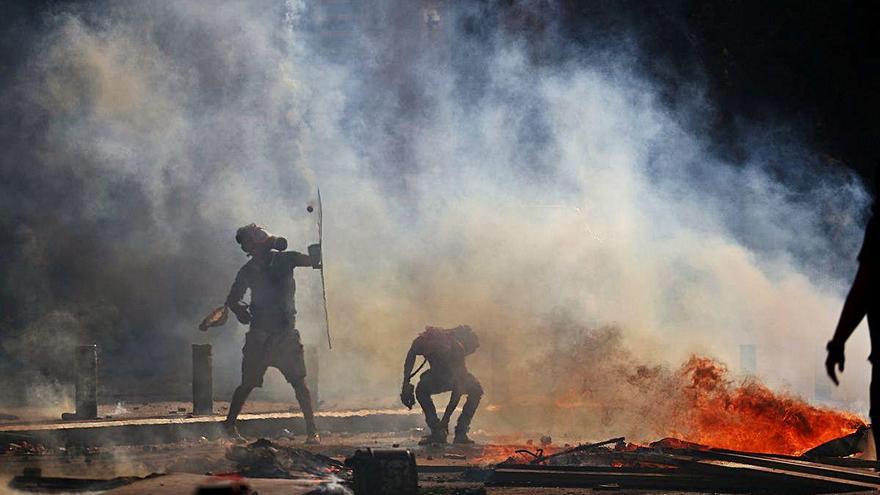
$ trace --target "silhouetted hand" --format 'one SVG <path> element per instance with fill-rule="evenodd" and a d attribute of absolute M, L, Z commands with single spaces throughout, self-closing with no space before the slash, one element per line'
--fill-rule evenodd
<path fill-rule="evenodd" d="M 234 313 L 237 319 L 241 324 L 246 325 L 251 322 L 251 314 L 249 310 L 249 306 L 244 303 L 237 303 L 229 306 L 230 310 Z"/>
<path fill-rule="evenodd" d="M 837 344 L 832 341 L 828 343 L 827 347 L 828 353 L 825 363 L 827 374 L 835 385 L 839 385 L 839 381 L 836 372 L 835 367 L 837 367 L 841 373 L 844 371 L 845 358 L 843 346 Z"/>
<path fill-rule="evenodd" d="M 312 263 L 312 266 L 314 269 L 318 269 L 322 268 L 322 251 L 321 244 L 313 244 L 308 246 L 308 253 Z"/>
<path fill-rule="evenodd" d="M 400 395 L 401 401 L 408 409 L 412 409 L 416 402 L 415 396 L 414 392 L 415 390 L 413 385 L 409 383 L 404 383 L 402 390 Z"/>
<path fill-rule="evenodd" d="M 250 312 L 247 310 L 243 310 L 237 313 L 236 312 L 236 317 L 239 322 L 244 325 L 246 325 L 250 324 L 252 318 Z"/>

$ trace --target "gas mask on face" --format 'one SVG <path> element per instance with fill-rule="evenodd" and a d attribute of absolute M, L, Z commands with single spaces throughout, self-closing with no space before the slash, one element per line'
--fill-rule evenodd
<path fill-rule="evenodd" d="M 285 238 L 277 236 L 271 234 L 262 227 L 252 223 L 237 230 L 235 238 L 243 251 L 249 255 L 253 255 L 260 251 L 266 251 L 270 250 L 283 251 L 287 249 L 288 244 Z"/>

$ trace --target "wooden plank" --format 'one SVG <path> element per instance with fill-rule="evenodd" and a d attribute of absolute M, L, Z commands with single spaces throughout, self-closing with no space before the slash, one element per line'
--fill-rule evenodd
<path fill-rule="evenodd" d="M 722 460 L 795 472 L 804 473 L 868 483 L 880 487 L 880 475 L 872 471 L 855 467 L 833 466 L 800 459 L 786 458 L 780 458 L 728 452 L 707 451 L 694 454 L 695 458 Z"/>
<path fill-rule="evenodd" d="M 669 489 L 678 489 L 690 487 L 702 489 L 716 484 L 718 480 L 711 477 L 695 475 L 678 475 L 670 473 L 629 473 L 615 472 L 613 468 L 602 471 L 587 472 L 561 471 L 549 469 L 508 469 L 496 469 L 486 485 L 495 486 L 571 487 L 582 487 L 586 488 L 607 485 L 616 485 L 622 488 Z"/>
<path fill-rule="evenodd" d="M 622 488 L 643 489 L 668 489 L 698 491 L 752 492 L 763 491 L 794 493 L 816 493 L 847 492 L 878 489 L 877 485 L 802 473 L 797 473 L 764 467 L 716 460 L 695 461 L 690 467 L 664 470 L 649 470 L 566 466 L 534 466 L 497 468 L 489 480 L 488 484 L 505 486 L 580 487 L 595 487 L 603 485 L 617 485 Z"/>
<path fill-rule="evenodd" d="M 735 491 L 739 492 L 772 491 L 791 493 L 820 493 L 880 490 L 880 475 L 859 468 L 822 464 L 791 456 L 776 456 L 730 451 L 695 451 L 683 450 L 674 452 L 631 452 L 597 453 L 596 456 L 608 461 L 612 457 L 632 466 L 624 468 L 610 468 L 606 466 L 575 465 L 571 466 L 517 465 L 499 467 L 491 480 L 493 483 L 523 486 L 551 486 L 592 487 L 612 484 L 627 488 Z M 641 463 L 656 467 L 633 467 Z"/>
<path fill-rule="evenodd" d="M 557 487 L 578 488 L 594 488 L 604 486 L 615 486 L 625 489 L 663 490 L 734 493 L 753 493 L 772 489 L 777 493 L 814 493 L 818 490 L 803 487 L 799 484 L 769 484 L 764 481 L 758 483 L 747 477 L 737 477 L 675 472 L 669 473 L 621 473 L 612 468 L 604 471 L 585 472 L 567 471 L 560 471 L 549 469 L 497 469 L 493 475 L 487 482 L 487 486 Z"/>
<path fill-rule="evenodd" d="M 864 490 L 880 490 L 880 484 L 845 479 L 817 474 L 800 472 L 770 467 L 723 460 L 701 459 L 689 467 L 693 469 L 701 469 L 707 473 L 720 473 L 726 471 L 725 475 L 729 475 L 731 471 L 738 473 L 737 475 L 757 481 L 762 481 L 783 484 L 800 486 L 808 488 L 812 487 L 816 493 L 829 492 L 840 492 Z"/>
<path fill-rule="evenodd" d="M 667 474 L 676 473 L 675 468 L 659 468 L 651 467 L 647 468 L 635 467 L 620 467 L 602 466 L 580 465 L 538 465 L 520 464 L 518 465 L 505 465 L 496 469 L 527 471 L 547 471 L 570 472 L 601 473 L 611 471 L 615 473 L 656 474 Z"/>
<path fill-rule="evenodd" d="M 710 452 L 721 452 L 725 453 L 777 459 L 786 459 L 800 461 L 814 462 L 814 463 L 856 468 L 869 469 L 873 470 L 877 465 L 877 461 L 867 460 L 858 458 L 840 457 L 816 457 L 803 455 L 799 456 L 778 454 L 761 453 L 712 448 Z"/>
<path fill-rule="evenodd" d="M 878 462 L 876 461 L 857 458 L 833 458 L 819 457 L 817 458 L 810 458 L 806 460 L 820 464 L 848 467 L 873 470 L 878 467 Z"/>

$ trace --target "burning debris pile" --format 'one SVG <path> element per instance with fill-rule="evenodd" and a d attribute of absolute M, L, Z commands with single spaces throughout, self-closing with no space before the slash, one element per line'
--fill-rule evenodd
<path fill-rule="evenodd" d="M 686 383 L 682 391 L 685 400 L 672 435 L 713 447 L 767 453 L 798 455 L 820 444 L 851 433 L 866 425 L 856 414 L 814 406 L 791 394 L 775 392 L 754 378 L 749 378 L 739 384 L 733 384 L 727 377 L 727 368 L 708 358 L 694 356 L 682 365 L 679 375 Z"/>
<path fill-rule="evenodd" d="M 798 455 L 820 444 L 851 433 L 866 425 L 856 414 L 815 406 L 791 393 L 772 390 L 755 377 L 734 378 L 724 364 L 707 357 L 693 355 L 677 369 L 646 363 L 635 356 L 623 344 L 621 331 L 613 326 L 596 329 L 577 329 L 580 341 L 563 350 L 553 350 L 556 366 L 551 374 L 555 387 L 547 387 L 547 396 L 531 398 L 535 403 L 554 404 L 549 412 L 540 414 L 557 427 L 611 436 L 622 435 L 640 442 L 669 437 L 712 447 L 773 454 Z M 489 407 L 502 410 L 519 409 L 528 410 L 532 404 L 527 400 L 517 404 Z M 538 374 L 522 372 L 517 374 L 528 380 Z"/>

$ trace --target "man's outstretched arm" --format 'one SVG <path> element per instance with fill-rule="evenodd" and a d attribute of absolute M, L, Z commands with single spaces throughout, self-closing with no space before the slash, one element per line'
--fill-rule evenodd
<path fill-rule="evenodd" d="M 277 256 L 281 257 L 292 267 L 311 267 L 316 269 L 322 267 L 322 257 L 320 244 L 313 244 L 308 247 L 309 254 L 306 254 L 294 251 L 286 251 L 278 253 Z"/>
<path fill-rule="evenodd" d="M 860 263 L 855 279 L 845 301 L 834 335 L 827 345 L 828 355 L 825 364 L 828 375 L 835 384 L 839 383 L 835 370 L 835 366 L 842 372 L 844 368 L 844 344 L 864 318 L 867 312 L 869 301 L 869 291 L 872 281 L 870 280 L 873 268 L 867 260 Z"/>

